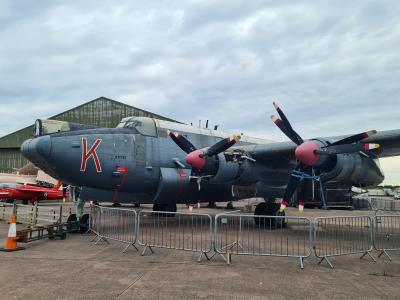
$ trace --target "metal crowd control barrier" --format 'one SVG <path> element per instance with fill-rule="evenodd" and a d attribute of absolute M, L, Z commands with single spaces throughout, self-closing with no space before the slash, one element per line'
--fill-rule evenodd
<path fill-rule="evenodd" d="M 45 225 L 60 224 L 61 222 L 61 217 L 62 207 L 60 206 L 56 208 L 52 208 L 48 207 L 40 206 L 35 205 L 36 213 L 35 220 L 35 224 L 33 225 Z"/>
<path fill-rule="evenodd" d="M 95 234 L 95 236 L 92 241 L 93 241 L 99 237 L 100 235 L 101 215 L 101 208 L 100 206 L 92 205 L 90 206 L 89 219 L 89 227 L 87 233 L 91 232 Z"/>
<path fill-rule="evenodd" d="M 38 206 L 37 203 L 34 205 L 12 204 L 1 204 L 0 209 L 0 220 L 8 221 L 11 216 L 14 212 L 17 216 L 17 221 L 22 224 L 25 224 L 31 226 L 35 226 L 50 225 L 60 223 L 61 213 L 61 207 L 54 208 L 42 206 Z"/>
<path fill-rule="evenodd" d="M 16 204 L 16 209 L 17 221 L 20 223 L 32 226 L 36 225 L 36 221 L 37 213 L 36 205 L 30 205 Z"/>
<path fill-rule="evenodd" d="M 143 256 L 148 248 L 154 254 L 153 248 L 163 248 L 196 252 L 200 252 L 199 263 L 204 255 L 209 260 L 208 254 L 212 249 L 212 219 L 210 215 L 206 214 L 171 212 L 161 212 L 146 210 L 139 211 L 138 226 L 138 239 L 139 245 L 144 246 L 142 254 Z"/>
<path fill-rule="evenodd" d="M 272 256 L 283 257 L 293 257 L 298 258 L 302 269 L 304 268 L 304 259 L 310 256 L 312 252 L 312 224 L 310 220 L 304 217 L 288 216 L 262 216 L 235 214 L 224 214 L 218 214 L 215 218 L 215 229 L 214 242 L 215 252 L 221 255 L 228 265 L 230 264 L 232 255 Z"/>
<path fill-rule="evenodd" d="M 13 213 L 14 207 L 14 205 L 9 203 L 0 203 L 0 220 L 4 221 L 8 221 Z"/>
<path fill-rule="evenodd" d="M 387 251 L 400 251 L 400 214 L 396 215 L 386 214 L 384 215 L 376 215 L 374 218 L 375 223 L 374 232 L 374 237 L 373 244 L 375 249 L 381 253 L 377 257 L 381 257 L 384 253 L 390 260 L 392 260 Z"/>
<path fill-rule="evenodd" d="M 380 211 L 378 210 L 385 211 L 396 211 L 400 212 L 400 200 L 390 199 L 379 198 L 375 198 L 371 197 L 370 200 L 370 204 L 372 209 L 376 211 Z"/>
<path fill-rule="evenodd" d="M 126 252 L 131 245 L 137 252 L 138 250 L 135 244 L 137 237 L 137 230 L 136 226 L 137 222 L 137 214 L 135 210 L 127 209 L 93 206 L 91 219 L 89 222 L 90 228 L 97 236 L 97 240 L 95 244 L 97 244 L 101 241 L 104 241 L 109 244 L 109 240 L 113 240 L 127 244 L 123 251 Z"/>
<path fill-rule="evenodd" d="M 371 257 L 374 262 L 375 260 L 370 253 L 373 249 L 372 234 L 373 225 L 372 220 L 369 216 L 337 216 L 333 217 L 319 217 L 314 220 L 314 252 L 316 257 L 320 258 L 319 264 L 325 260 L 332 269 L 334 267 L 328 258 L 330 257 L 354 254 L 362 254 L 361 259 L 366 255 Z"/>

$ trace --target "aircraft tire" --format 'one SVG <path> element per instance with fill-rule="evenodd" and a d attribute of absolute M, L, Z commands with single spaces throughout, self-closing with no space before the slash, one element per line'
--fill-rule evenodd
<path fill-rule="evenodd" d="M 177 210 L 177 205 L 174 203 L 169 203 L 165 204 L 154 204 L 153 207 L 153 211 L 159 211 L 172 212 L 176 212 Z M 155 216 L 160 216 L 173 217 L 176 215 L 174 214 L 170 214 L 154 213 Z"/>
<path fill-rule="evenodd" d="M 71 222 L 75 222 L 77 219 L 76 214 L 71 214 L 68 216 L 67 223 Z"/>
<path fill-rule="evenodd" d="M 284 212 L 279 214 L 279 204 L 277 204 L 271 201 L 270 203 L 265 202 L 259 203 L 256 207 L 254 214 L 256 216 L 262 215 L 273 216 L 281 216 L 286 214 Z M 255 217 L 254 220 L 257 227 L 261 227 L 265 229 L 277 229 L 285 227 L 285 224 L 283 220 L 283 224 L 280 218 L 263 218 Z"/>
<path fill-rule="evenodd" d="M 73 223 L 77 221 L 77 219 L 76 214 L 71 214 L 68 216 L 67 223 Z M 70 232 L 75 233 L 79 231 L 76 229 L 75 228 L 77 227 L 74 227 L 74 229 L 70 229 Z"/>
<path fill-rule="evenodd" d="M 87 232 L 87 231 L 89 227 L 89 214 L 83 214 L 81 218 L 80 219 L 80 233 L 84 233 Z"/>

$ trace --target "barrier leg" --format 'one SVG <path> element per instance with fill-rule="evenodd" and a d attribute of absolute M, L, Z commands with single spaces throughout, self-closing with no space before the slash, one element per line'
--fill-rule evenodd
<path fill-rule="evenodd" d="M 154 252 L 151 246 L 147 245 L 146 244 L 141 254 L 141 256 L 144 256 L 146 252 L 147 248 L 148 249 L 152 252 L 153 255 L 154 253 Z"/>
<path fill-rule="evenodd" d="M 226 257 L 221 253 L 219 253 L 220 255 L 226 263 L 228 265 L 230 265 L 231 261 L 231 254 L 228 250 Z"/>
<path fill-rule="evenodd" d="M 122 253 L 124 253 L 128 250 L 131 245 L 133 249 L 134 248 L 137 252 L 139 251 L 137 247 L 132 243 L 130 243 L 123 249 Z"/>
<path fill-rule="evenodd" d="M 234 247 L 236 246 L 241 249 L 243 249 L 243 247 L 239 240 L 237 241 L 236 241 L 230 244 L 220 248 L 222 249 L 220 250 L 224 250 L 227 249 L 228 251 Z"/>
<path fill-rule="evenodd" d="M 386 250 L 381 250 L 380 254 L 378 255 L 378 259 L 379 258 L 384 254 L 387 256 L 390 261 L 392 261 L 392 258 L 391 257 Z"/>
<path fill-rule="evenodd" d="M 208 261 L 210 261 L 212 257 L 209 257 L 206 252 L 201 252 L 199 257 L 198 260 L 199 264 L 201 261 L 203 256 L 205 256 Z M 214 253 L 213 257 L 215 255 Z"/>
<path fill-rule="evenodd" d="M 371 255 L 370 251 L 366 251 L 360 258 L 361 260 L 364 256 L 368 255 L 374 262 L 376 262 L 375 258 Z"/>
<path fill-rule="evenodd" d="M 89 241 L 92 242 L 93 242 L 99 238 L 99 236 L 96 232 L 95 235 L 92 239 L 92 240 Z"/>
<path fill-rule="evenodd" d="M 104 236 L 99 236 L 98 240 L 95 242 L 95 246 L 96 245 L 101 241 L 103 241 L 107 243 L 107 244 L 111 244 L 110 243 Z"/>
<path fill-rule="evenodd" d="M 304 261 L 305 257 L 299 257 L 300 267 L 302 269 L 304 269 Z"/>
<path fill-rule="evenodd" d="M 214 253 L 210 256 L 209 257 L 210 262 L 218 253 L 219 252 L 214 251 Z"/>
<path fill-rule="evenodd" d="M 323 257 L 322 257 L 318 263 L 318 265 L 320 264 L 325 260 L 332 269 L 334 268 L 332 264 L 329 259 L 325 256 Z"/>

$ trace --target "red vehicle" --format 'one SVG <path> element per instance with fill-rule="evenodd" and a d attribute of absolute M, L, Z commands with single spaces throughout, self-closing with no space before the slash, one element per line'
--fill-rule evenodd
<path fill-rule="evenodd" d="M 0 183 L 0 199 L 6 199 L 8 203 L 14 200 L 22 200 L 24 204 L 33 203 L 42 200 L 62 199 L 69 196 L 67 191 L 61 187 L 61 183 L 51 188 L 40 186 L 15 183 Z"/>

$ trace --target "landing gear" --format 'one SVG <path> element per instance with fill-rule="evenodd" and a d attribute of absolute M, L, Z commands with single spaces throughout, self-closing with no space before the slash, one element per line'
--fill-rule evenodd
<path fill-rule="evenodd" d="M 279 229 L 285 227 L 285 223 L 284 219 L 279 218 L 257 217 L 258 216 L 285 216 L 285 213 L 280 213 L 279 210 L 280 205 L 276 203 L 274 199 L 267 199 L 267 201 L 260 203 L 256 206 L 254 214 L 255 216 L 254 220 L 256 225 L 263 228 L 268 229 Z"/>
<path fill-rule="evenodd" d="M 172 212 L 176 212 L 177 210 L 177 205 L 174 203 L 168 203 L 164 204 L 154 204 L 153 207 L 153 211 L 159 211 Z"/>
<path fill-rule="evenodd" d="M 72 214 L 68 216 L 67 222 L 70 226 L 70 228 L 72 228 L 70 232 L 79 233 L 77 232 L 83 233 L 87 232 L 87 231 L 89 228 L 89 214 L 83 214 L 79 220 L 79 224 L 77 224 L 78 219 L 77 218 L 76 214 Z"/>
<path fill-rule="evenodd" d="M 77 219 L 76 214 L 70 214 L 68 217 L 67 222 L 69 225 L 69 232 L 73 233 L 77 233 L 79 230 L 79 226 L 75 223 L 77 223 Z"/>
<path fill-rule="evenodd" d="M 231 201 L 227 203 L 226 208 L 227 209 L 234 209 L 233 203 Z"/>
<path fill-rule="evenodd" d="M 80 221 L 80 233 L 86 233 L 88 231 L 89 227 L 89 214 L 83 214 L 79 221 Z"/>
<path fill-rule="evenodd" d="M 216 206 L 215 202 L 210 201 L 208 204 L 207 208 L 216 208 Z"/>
<path fill-rule="evenodd" d="M 154 204 L 153 207 L 153 211 L 168 212 L 176 212 L 177 210 L 177 205 L 174 203 L 167 203 L 165 204 Z M 154 216 L 162 216 L 169 217 L 173 217 L 176 215 L 173 213 L 164 214 L 162 213 L 154 213 Z"/>

